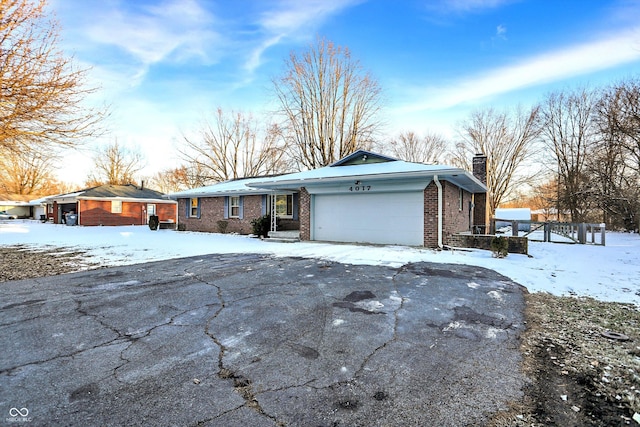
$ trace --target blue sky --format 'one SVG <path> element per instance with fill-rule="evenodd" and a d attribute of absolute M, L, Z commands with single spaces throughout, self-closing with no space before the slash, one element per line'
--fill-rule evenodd
<path fill-rule="evenodd" d="M 420 134 L 432 131 L 455 137 L 455 125 L 475 109 L 490 106 L 500 108 L 532 105 L 551 91 L 581 85 L 601 85 L 640 74 L 640 0 L 270 0 L 51 0 L 50 7 L 62 25 L 62 46 L 82 67 L 91 67 L 89 83 L 101 88 L 86 102 L 109 104 L 112 115 L 106 124 L 110 133 L 96 144 L 115 140 L 138 148 L 147 159 L 146 175 L 181 164 L 174 151 L 183 134 L 193 134 L 204 117 L 219 107 L 268 117 L 274 109 L 271 80 L 282 73 L 285 59 L 291 51 L 302 52 L 318 35 L 350 49 L 354 57 L 377 78 L 384 92 L 383 114 L 388 139 L 401 130 L 412 130 Z M 69 165 L 60 179 L 82 183 L 91 165 L 89 149 L 68 156 Z"/>

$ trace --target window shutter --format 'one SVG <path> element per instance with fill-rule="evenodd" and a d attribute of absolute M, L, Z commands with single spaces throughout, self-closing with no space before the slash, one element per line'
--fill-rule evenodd
<path fill-rule="evenodd" d="M 201 198 L 198 198 L 197 201 L 197 218 L 199 219 L 201 215 Z"/>
<path fill-rule="evenodd" d="M 185 200 L 186 210 L 186 218 L 189 218 L 190 216 L 190 207 L 191 199 L 189 198 L 185 199 L 183 200 Z"/>
<path fill-rule="evenodd" d="M 262 195 L 261 198 L 261 215 L 263 216 L 267 214 L 267 195 Z"/>
<path fill-rule="evenodd" d="M 299 208 L 299 193 L 294 193 L 292 197 L 292 208 L 293 220 L 298 220 L 299 218 L 299 212 L 298 214 Z"/>
<path fill-rule="evenodd" d="M 244 196 L 239 196 L 239 219 L 243 219 L 243 206 Z"/>
<path fill-rule="evenodd" d="M 224 218 L 227 219 L 229 218 L 229 196 L 225 196 L 224 199 Z"/>

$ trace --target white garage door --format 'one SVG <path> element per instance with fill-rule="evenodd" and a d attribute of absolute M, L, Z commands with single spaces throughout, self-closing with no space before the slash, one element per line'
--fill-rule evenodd
<path fill-rule="evenodd" d="M 320 194 L 314 195 L 314 201 L 312 222 L 313 232 L 312 238 L 316 240 L 389 244 L 398 244 L 422 246 L 424 241 L 423 237 L 424 221 L 424 205 L 423 192 L 396 192 L 392 193 Z"/>

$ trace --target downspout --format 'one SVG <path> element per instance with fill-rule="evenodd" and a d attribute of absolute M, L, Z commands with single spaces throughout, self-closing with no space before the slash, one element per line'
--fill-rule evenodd
<path fill-rule="evenodd" d="M 443 249 L 443 243 L 442 239 L 443 235 L 443 220 L 442 216 L 443 210 L 442 187 L 441 183 L 438 179 L 437 173 L 433 178 L 433 180 L 437 187 L 438 191 L 437 209 L 438 211 L 437 233 L 438 239 L 438 248 Z"/>

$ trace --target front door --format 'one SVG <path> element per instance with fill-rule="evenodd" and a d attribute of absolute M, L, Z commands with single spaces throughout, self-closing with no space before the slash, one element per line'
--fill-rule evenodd
<path fill-rule="evenodd" d="M 156 215 L 156 204 L 147 204 L 147 225 L 148 223 L 149 217 L 153 215 Z"/>

